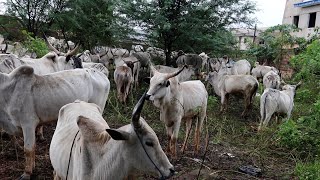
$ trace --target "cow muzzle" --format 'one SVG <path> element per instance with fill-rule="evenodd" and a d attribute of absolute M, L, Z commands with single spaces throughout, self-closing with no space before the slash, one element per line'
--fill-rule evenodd
<path fill-rule="evenodd" d="M 169 175 L 160 177 L 159 180 L 164 180 L 168 179 L 177 173 L 175 172 L 174 168 L 171 168 L 169 169 L 170 171 Z"/>
<path fill-rule="evenodd" d="M 146 100 L 150 100 L 151 95 L 147 94 L 146 94 L 145 98 Z"/>

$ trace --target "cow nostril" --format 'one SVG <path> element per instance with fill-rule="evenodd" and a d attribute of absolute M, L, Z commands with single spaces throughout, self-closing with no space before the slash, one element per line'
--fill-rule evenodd
<path fill-rule="evenodd" d="M 151 95 L 147 94 L 146 94 L 145 98 L 146 100 L 150 100 Z"/>
<path fill-rule="evenodd" d="M 174 174 L 175 172 L 176 171 L 172 168 L 169 169 L 171 174 Z"/>

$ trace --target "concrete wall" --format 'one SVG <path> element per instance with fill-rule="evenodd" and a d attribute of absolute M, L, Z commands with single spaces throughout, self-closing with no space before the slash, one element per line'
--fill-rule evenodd
<path fill-rule="evenodd" d="M 307 38 L 308 34 L 310 34 L 314 33 L 314 28 L 308 28 L 309 20 L 310 13 L 312 13 L 316 12 L 316 20 L 315 27 L 320 27 L 320 5 L 311 6 L 307 7 L 294 7 L 294 4 L 303 2 L 303 0 L 287 0 L 284 14 L 282 24 L 293 24 L 293 20 L 294 16 L 299 16 L 299 22 L 298 27 L 302 29 L 302 31 L 294 33 L 294 35 L 298 36 L 299 37 L 303 37 Z"/>

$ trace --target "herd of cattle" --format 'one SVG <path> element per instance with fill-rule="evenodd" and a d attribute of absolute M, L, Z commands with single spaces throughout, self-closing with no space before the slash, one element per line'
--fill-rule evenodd
<path fill-rule="evenodd" d="M 173 167 L 160 145 L 156 134 L 144 119 L 140 116 L 145 100 L 151 101 L 155 107 L 160 108 L 160 120 L 165 123 L 166 131 L 169 140 L 167 151 L 173 158 L 177 156 L 177 140 L 180 126 L 182 122 L 186 122 L 186 133 L 182 149 L 187 148 L 187 137 L 192 126 L 195 122 L 194 151 L 198 152 L 200 148 L 200 136 L 204 122 L 207 118 L 207 107 L 208 93 L 205 86 L 201 80 L 205 80 L 211 84 L 216 95 L 221 97 L 221 112 L 226 110 L 230 94 L 243 94 L 245 108 L 241 115 L 246 117 L 257 94 L 260 78 L 265 89 L 260 98 L 260 106 L 261 118 L 259 130 L 267 125 L 274 113 L 286 113 L 289 119 L 293 108 L 294 91 L 302 84 L 290 85 L 281 80 L 279 72 L 275 67 L 265 66 L 257 64 L 252 68 L 250 63 L 246 60 L 232 61 L 228 57 L 218 58 L 210 58 L 204 53 L 198 54 L 186 54 L 181 51 L 172 53 L 172 58 L 176 60 L 177 68 L 154 64 L 163 64 L 165 59 L 165 52 L 159 48 L 149 47 L 145 52 L 141 45 L 133 46 L 131 51 L 119 48 L 100 47 L 97 53 L 92 53 L 88 50 L 78 54 L 79 46 L 75 46 L 66 53 L 60 51 L 47 40 L 48 47 L 53 51 L 40 58 L 22 57 L 13 53 L 8 53 L 3 48 L 0 57 L 0 128 L 9 133 L 14 141 L 15 136 L 23 136 L 26 163 L 22 179 L 29 179 L 35 166 L 35 154 L 36 134 L 42 134 L 42 124 L 58 120 L 57 125 L 50 146 L 50 158 L 54 171 L 54 179 L 122 179 L 131 175 L 135 174 L 136 170 L 152 173 L 157 173 L 163 180 L 171 177 L 175 172 Z M 102 116 L 110 90 L 109 71 L 114 71 L 113 77 L 116 85 L 117 97 L 120 102 L 126 103 L 129 93 L 139 86 L 139 72 L 144 71 L 150 73 L 150 77 L 143 77 L 150 84 L 147 92 L 143 94 L 133 111 L 131 123 L 118 129 L 110 129 L 107 123 Z"/>

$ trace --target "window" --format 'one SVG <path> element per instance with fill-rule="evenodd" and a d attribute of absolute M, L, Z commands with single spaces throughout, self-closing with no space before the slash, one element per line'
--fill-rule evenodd
<path fill-rule="evenodd" d="M 309 23 L 308 28 L 314 28 L 315 27 L 316 17 L 316 12 L 314 13 L 310 13 L 309 18 Z"/>
<path fill-rule="evenodd" d="M 294 16 L 293 21 L 293 23 L 297 28 L 299 24 L 299 16 Z"/>

